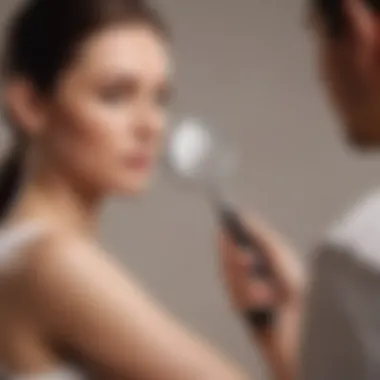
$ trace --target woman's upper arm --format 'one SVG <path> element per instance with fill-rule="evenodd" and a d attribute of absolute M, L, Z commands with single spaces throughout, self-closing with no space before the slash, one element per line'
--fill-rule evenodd
<path fill-rule="evenodd" d="M 33 264 L 33 279 L 30 283 L 30 294 L 40 319 L 61 342 L 73 348 L 87 359 L 103 367 L 112 369 L 118 376 L 151 380 L 187 380 L 208 380 L 215 379 L 222 380 L 243 379 L 247 378 L 233 364 L 229 363 L 206 344 L 180 326 L 140 290 L 130 277 L 124 277 L 102 252 L 97 252 L 95 248 L 74 243 L 54 245 L 39 252 L 37 260 Z"/>

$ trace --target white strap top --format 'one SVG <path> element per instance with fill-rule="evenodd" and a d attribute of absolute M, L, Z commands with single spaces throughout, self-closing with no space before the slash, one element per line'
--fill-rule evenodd
<path fill-rule="evenodd" d="M 0 233 L 0 273 L 8 272 L 16 268 L 22 259 L 22 248 L 38 239 L 47 230 L 39 222 L 27 222 L 17 227 L 4 228 Z M 69 366 L 65 366 L 58 368 L 52 372 L 37 375 L 17 374 L 11 374 L 0 364 L 0 379 L 3 380 L 84 380 L 87 378 L 82 374 Z"/>
<path fill-rule="evenodd" d="M 26 375 L 11 375 L 5 372 L 5 371 L 0 373 L 0 379 L 9 380 L 86 380 L 86 378 L 77 371 L 73 370 L 68 367 L 66 368 L 62 367 L 62 368 L 56 370 L 52 372 L 42 374 Z"/>
<path fill-rule="evenodd" d="M 8 271 L 16 265 L 22 257 L 21 256 L 22 248 L 32 243 L 40 237 L 45 230 L 38 222 L 26 222 L 17 227 L 13 227 L 5 228 L 0 231 L 0 272 Z"/>

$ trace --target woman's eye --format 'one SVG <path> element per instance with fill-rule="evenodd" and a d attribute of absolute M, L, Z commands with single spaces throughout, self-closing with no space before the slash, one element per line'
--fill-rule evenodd
<path fill-rule="evenodd" d="M 165 88 L 157 91 L 156 96 L 156 102 L 160 105 L 165 107 L 169 106 L 172 100 L 172 95 L 170 90 Z"/>
<path fill-rule="evenodd" d="M 115 103 L 124 102 L 130 100 L 136 93 L 137 87 L 132 83 L 122 83 L 118 84 L 112 85 L 106 87 L 101 90 L 100 95 L 101 99 L 106 102 L 114 104 Z"/>
<path fill-rule="evenodd" d="M 107 90 L 103 90 L 100 95 L 102 100 L 108 103 L 113 103 L 118 102 L 124 100 L 124 92 L 119 89 L 105 89 Z"/>

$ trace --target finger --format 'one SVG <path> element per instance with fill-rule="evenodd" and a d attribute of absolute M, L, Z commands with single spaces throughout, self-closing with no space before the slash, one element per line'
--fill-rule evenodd
<path fill-rule="evenodd" d="M 249 288 L 251 279 L 252 259 L 249 255 L 244 254 L 235 248 L 235 246 L 231 244 L 222 237 L 221 248 L 221 264 L 222 274 L 226 282 L 227 287 L 235 306 L 239 308 L 239 309 L 246 304 L 249 297 Z"/>
<path fill-rule="evenodd" d="M 250 310 L 254 309 L 258 310 L 267 309 L 272 309 L 276 308 L 279 303 L 279 298 L 275 289 L 267 282 L 256 280 L 258 281 L 251 281 L 248 285 L 241 289 L 239 289 L 239 297 L 235 297 L 236 301 L 236 305 L 240 311 Z"/>
<path fill-rule="evenodd" d="M 260 282 L 263 278 L 258 271 L 258 265 L 261 262 L 251 252 L 242 250 L 236 246 L 228 236 L 224 235 L 220 238 L 222 239 L 222 265 L 224 273 L 228 281 L 230 286 L 249 286 L 249 283 L 256 280 Z M 265 277 L 264 280 L 268 280 Z"/>
<path fill-rule="evenodd" d="M 264 276 L 266 277 L 265 273 L 261 271 L 262 260 L 250 250 L 245 250 L 238 247 L 228 234 L 222 234 L 221 239 L 222 263 L 224 267 L 228 272 L 229 276 L 233 275 L 241 279 L 245 274 L 249 280 L 250 279 L 255 277 L 259 278 Z"/>
<path fill-rule="evenodd" d="M 267 262 L 280 286 L 292 292 L 304 287 L 304 272 L 300 260 L 295 256 L 294 252 L 279 234 L 278 234 L 260 219 L 250 219 L 244 218 L 251 231 L 259 245 L 262 247 L 260 254 L 264 255 Z"/>
<path fill-rule="evenodd" d="M 220 251 L 221 252 L 222 264 L 229 272 L 238 274 L 239 276 L 250 268 L 254 263 L 252 255 L 248 254 L 237 247 L 231 240 L 228 236 L 224 235 L 223 234 Z"/>
<path fill-rule="evenodd" d="M 251 280 L 252 265 L 252 261 L 250 257 L 246 255 L 239 253 L 239 252 L 231 256 L 227 255 L 227 259 L 222 263 L 223 267 L 223 271 L 226 278 L 230 286 L 235 288 L 242 287 L 248 287 Z"/>
<path fill-rule="evenodd" d="M 277 299 L 276 292 L 273 286 L 272 286 L 267 282 L 258 280 L 251 282 L 248 291 L 250 296 L 249 303 L 247 307 L 259 309 L 272 308 L 277 303 Z"/>
<path fill-rule="evenodd" d="M 229 275 L 237 278 L 241 277 L 243 269 L 242 267 L 245 267 L 250 264 L 248 262 L 248 258 L 244 255 L 242 253 L 230 239 L 227 234 L 222 233 L 220 236 L 220 245 L 221 261 L 223 270 Z"/>
<path fill-rule="evenodd" d="M 261 309 L 272 308 L 277 301 L 277 291 L 275 288 L 273 283 L 263 280 L 259 277 L 252 276 L 254 260 L 251 255 L 240 252 L 233 253 L 231 256 L 231 251 L 227 252 L 228 261 L 224 263 L 224 270 L 229 289 L 236 307 L 242 311 L 249 309 Z"/>

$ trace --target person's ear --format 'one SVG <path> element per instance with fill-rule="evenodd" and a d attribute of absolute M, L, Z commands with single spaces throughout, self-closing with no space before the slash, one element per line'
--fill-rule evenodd
<path fill-rule="evenodd" d="M 35 136 L 41 133 L 44 128 L 46 117 L 42 99 L 38 94 L 33 85 L 28 81 L 22 78 L 9 79 L 5 87 L 5 102 L 10 116 L 19 127 L 22 128 L 22 132 L 31 137 Z"/>
<path fill-rule="evenodd" d="M 343 9 L 344 15 L 347 21 L 347 32 L 353 44 L 358 62 L 363 68 L 367 70 L 374 66 L 378 66 L 380 62 L 380 17 L 370 6 L 366 0 L 343 0 Z"/>

